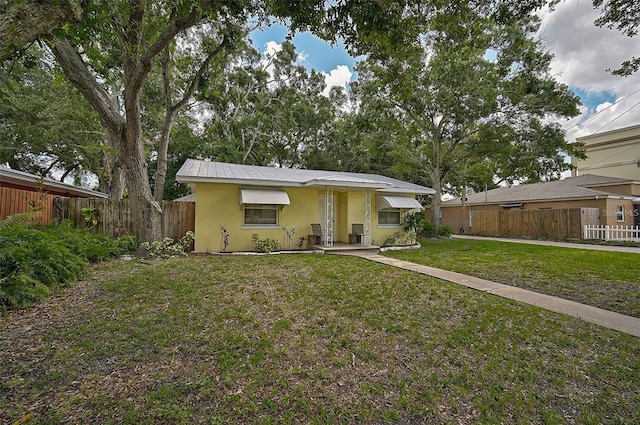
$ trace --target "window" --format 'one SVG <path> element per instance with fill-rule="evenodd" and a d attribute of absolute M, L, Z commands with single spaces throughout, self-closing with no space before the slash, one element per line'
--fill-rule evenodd
<path fill-rule="evenodd" d="M 616 218 L 618 222 L 624 222 L 624 206 L 619 205 L 617 206 L 616 207 Z"/>
<path fill-rule="evenodd" d="M 385 210 L 378 211 L 378 225 L 400 225 L 401 221 L 400 222 L 401 214 L 399 209 L 389 209 Z"/>
<path fill-rule="evenodd" d="M 259 205 L 249 204 L 245 204 L 243 210 L 243 225 L 258 225 L 256 226 L 278 225 L 278 206 L 276 205 L 265 204 Z"/>

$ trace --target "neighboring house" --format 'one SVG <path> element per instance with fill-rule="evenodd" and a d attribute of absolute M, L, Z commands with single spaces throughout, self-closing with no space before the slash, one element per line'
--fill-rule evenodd
<path fill-rule="evenodd" d="M 470 232 L 474 212 L 480 210 L 521 209 L 523 210 L 573 208 L 583 207 L 588 208 L 597 208 L 599 212 L 599 224 L 604 225 L 640 225 L 640 179 L 629 179 L 585 174 L 563 180 L 520 185 L 511 187 L 503 187 L 468 195 L 464 206 L 460 198 L 442 202 L 442 223 L 450 225 L 455 232 L 462 228 Z"/>
<path fill-rule="evenodd" d="M 107 194 L 84 188 L 59 182 L 48 178 L 42 179 L 38 176 L 0 166 L 0 221 L 8 216 L 37 209 L 41 212 L 41 218 L 46 224 L 56 216 L 54 201 L 55 197 L 84 198 L 108 198 Z"/>
<path fill-rule="evenodd" d="M 40 191 L 40 176 L 0 166 L 0 187 L 5 187 L 28 191 Z M 67 197 L 78 198 L 108 198 L 107 194 L 93 190 L 77 186 L 64 183 L 48 178 L 44 178 L 42 182 L 43 184 L 43 191 L 48 194 Z"/>
<path fill-rule="evenodd" d="M 576 168 L 574 174 L 578 176 L 585 174 L 591 174 L 622 178 L 630 180 L 640 180 L 640 169 L 639 165 L 640 157 L 640 125 L 620 129 L 579 138 L 576 140 L 585 144 L 587 159 L 572 158 L 572 165 Z"/>
<path fill-rule="evenodd" d="M 256 233 L 260 239 L 274 239 L 280 241 L 284 248 L 288 248 L 284 228 L 295 229 L 294 240 L 299 241 L 304 238 L 305 243 L 317 244 L 317 240 L 307 236 L 312 235 L 311 224 L 320 224 L 322 230 L 321 245 L 332 246 L 334 242 L 349 243 L 353 225 L 362 225 L 363 233 L 361 243 L 366 246 L 382 243 L 387 237 L 401 229 L 404 213 L 422 208 L 415 195 L 433 195 L 434 189 L 378 175 L 327 171 L 278 168 L 232 164 L 188 159 L 175 176 L 178 182 L 191 184 L 192 192 L 197 196 L 195 220 L 195 252 L 223 252 L 222 226 L 227 230 L 229 238 L 228 251 L 251 251 L 255 247 L 251 236 Z"/>

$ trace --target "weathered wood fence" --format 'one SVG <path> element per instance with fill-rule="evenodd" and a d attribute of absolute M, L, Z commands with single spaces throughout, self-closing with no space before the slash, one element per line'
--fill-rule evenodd
<path fill-rule="evenodd" d="M 53 206 L 55 195 L 41 193 L 6 187 L 0 187 L 0 220 L 4 220 L 6 217 L 20 213 L 30 212 L 36 209 L 40 212 L 38 219 L 43 223 L 49 223 L 56 215 Z"/>
<path fill-rule="evenodd" d="M 117 236 L 123 233 L 133 233 L 130 202 L 126 199 L 118 200 L 95 198 L 73 198 L 57 197 L 54 202 L 58 220 L 68 219 L 77 227 L 86 227 L 87 223 L 82 213 L 83 208 L 95 208 L 97 223 L 93 228 L 98 232 L 108 236 Z M 163 201 L 161 206 L 164 214 L 163 229 L 164 237 L 170 237 L 176 240 L 180 239 L 186 232 L 195 230 L 195 203 L 185 202 Z"/>
<path fill-rule="evenodd" d="M 496 210 L 474 211 L 472 216 L 471 233 L 486 236 L 525 237 L 533 237 L 563 239 L 582 239 L 584 225 L 598 225 L 598 218 L 599 210 L 595 208 L 571 208 L 569 209 L 532 210 Z"/>

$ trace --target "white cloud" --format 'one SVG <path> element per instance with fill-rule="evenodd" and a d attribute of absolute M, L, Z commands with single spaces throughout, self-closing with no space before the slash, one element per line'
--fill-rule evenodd
<path fill-rule="evenodd" d="M 567 129 L 567 138 L 571 141 L 575 140 L 576 138 L 639 124 L 640 108 L 640 96 L 637 94 L 623 99 L 617 99 L 615 103 L 605 102 L 597 106 L 596 111 L 597 115 L 593 114 L 593 111 L 588 111 L 586 107 L 581 108 L 581 115 L 567 122 L 563 127 Z M 586 119 L 590 113 L 592 117 L 579 125 L 576 125 Z"/>
<path fill-rule="evenodd" d="M 639 55 L 639 37 L 630 38 L 615 30 L 595 26 L 594 21 L 600 15 L 600 11 L 594 9 L 590 1 L 571 1 L 560 3 L 553 12 L 541 12 L 542 23 L 539 35 L 547 43 L 547 47 L 555 56 L 551 65 L 552 72 L 556 79 L 574 89 L 578 89 L 590 95 L 600 95 L 619 100 L 631 94 L 640 87 L 640 72 L 628 77 L 613 76 L 607 69 L 617 69 L 623 61 Z M 596 111 L 583 107 L 580 116 L 563 123 L 563 127 L 568 129 L 569 140 L 596 132 L 602 132 L 640 123 L 640 105 L 634 107 L 640 100 L 640 91 L 611 106 L 611 102 L 605 101 L 596 107 Z M 571 128 L 597 111 L 601 112 L 578 126 Z"/>
<path fill-rule="evenodd" d="M 346 90 L 346 85 L 351 81 L 352 73 L 346 65 L 338 65 L 335 69 L 331 70 L 329 74 L 323 72 L 324 78 L 325 76 L 326 87 L 322 94 L 328 96 L 330 91 L 333 86 L 337 86 L 341 87 Z"/>
<path fill-rule="evenodd" d="M 274 55 L 282 50 L 282 44 L 280 44 L 274 41 L 270 41 L 265 44 L 265 56 L 269 57 Z"/>

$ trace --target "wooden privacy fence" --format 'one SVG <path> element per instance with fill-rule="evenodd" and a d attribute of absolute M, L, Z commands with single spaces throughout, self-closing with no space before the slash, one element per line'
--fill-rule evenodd
<path fill-rule="evenodd" d="M 496 210 L 474 211 L 472 215 L 471 230 L 473 234 L 488 236 L 523 237 L 533 237 L 563 239 L 582 239 L 584 225 L 597 225 L 599 210 L 595 208 L 572 208 L 568 209 L 532 210 Z"/>
<path fill-rule="evenodd" d="M 640 226 L 612 226 L 608 225 L 604 226 L 594 225 L 585 225 L 583 235 L 584 239 L 597 239 L 607 241 L 631 241 L 640 242 Z"/>
<path fill-rule="evenodd" d="M 49 223 L 56 215 L 53 205 L 55 195 L 4 187 L 0 187 L 0 220 L 4 220 L 6 217 L 20 213 L 29 212 L 37 209 L 40 213 L 38 220 L 43 223 Z"/>
<path fill-rule="evenodd" d="M 94 208 L 97 220 L 94 230 L 108 236 L 117 236 L 123 233 L 133 233 L 131 218 L 130 202 L 126 199 L 117 200 L 98 198 L 74 198 L 58 197 L 53 201 L 58 212 L 57 219 L 69 219 L 77 227 L 86 227 L 87 223 L 82 212 L 82 208 Z M 185 202 L 163 201 L 161 206 L 163 210 L 163 237 L 170 237 L 176 240 L 180 239 L 186 232 L 195 230 L 195 203 Z"/>

